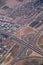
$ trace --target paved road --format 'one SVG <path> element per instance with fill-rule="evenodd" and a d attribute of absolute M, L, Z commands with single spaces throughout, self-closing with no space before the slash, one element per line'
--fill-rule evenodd
<path fill-rule="evenodd" d="M 32 40 L 34 39 L 38 36 L 37 35 L 41 33 L 41 30 L 43 31 L 43 27 L 40 31 L 37 32 L 33 38 L 28 44 L 22 40 L 21 40 L 18 38 L 7 33 L 3 32 L 3 34 L 8 35 L 7 37 L 11 39 L 14 39 L 17 43 L 18 44 L 23 46 L 24 44 L 24 47 L 20 53 L 20 54 L 18 54 L 17 58 L 20 57 L 21 54 L 21 52 L 22 54 L 24 50 L 29 48 L 33 50 L 43 56 L 43 51 L 42 51 L 37 47 L 35 47 L 31 46 L 31 43 L 35 41 Z M 2 35 L 2 31 L 0 31 L 1 36 Z M 13 45 L 13 47 L 14 47 L 14 46 Z M 9 52 L 10 52 L 10 51 L 9 50 Z"/>
<path fill-rule="evenodd" d="M 8 38 L 13 39 L 18 43 L 18 44 L 23 46 L 23 45 L 28 47 L 25 48 L 31 48 L 32 49 L 35 48 L 30 45 L 33 41 L 34 43 L 34 39 L 36 39 L 39 35 L 41 32 L 41 30 L 42 30 L 43 32 L 43 29 L 42 29 L 35 34 L 33 38 L 28 44 L 22 40 L 16 37 L 9 34 L 7 34 L 8 36 Z M 0 33 L 2 36 L 2 32 L 0 32 Z M 4 34 L 6 35 L 6 33 L 3 33 Z M 43 54 L 39 53 L 42 55 L 43 55 Z M 34 50 L 35 50 L 36 49 L 34 49 Z M 40 52 L 41 52 L 41 51 L 40 50 Z"/>
<path fill-rule="evenodd" d="M 42 51 L 36 46 L 37 47 L 32 47 L 31 44 L 32 43 L 28 44 L 23 48 L 22 49 L 16 58 L 16 59 L 20 58 L 21 54 L 27 49 L 29 48 L 33 50 L 43 56 L 43 51 Z M 38 34 L 41 33 L 41 29 L 40 32 L 37 33 L 34 38 L 36 39 Z M 14 60 L 11 64 L 13 65 L 15 63 Z M 33 40 L 32 42 L 34 42 Z M 42 30 L 43 30 L 43 29 L 42 28 Z"/>

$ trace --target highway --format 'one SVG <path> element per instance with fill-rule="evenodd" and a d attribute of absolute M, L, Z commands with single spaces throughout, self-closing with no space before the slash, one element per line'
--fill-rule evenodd
<path fill-rule="evenodd" d="M 19 52 L 15 53 L 17 49 L 18 50 L 19 47 L 18 46 L 15 46 L 15 44 L 12 45 L 12 47 L 7 51 L 6 54 L 3 55 L 1 59 L 0 64 L 2 61 L 6 60 L 6 57 L 11 53 L 11 56 L 14 57 L 14 60 L 11 62 L 11 65 L 14 65 L 15 62 L 22 58 L 22 53 L 27 50 L 28 48 L 36 52 L 37 53 L 42 56 L 41 57 L 43 57 L 43 50 L 41 50 L 37 45 L 35 46 L 33 44 L 40 34 L 41 34 L 42 31 L 43 31 L 43 27 L 41 29 L 35 32 L 35 34 L 33 35 L 33 38 L 29 40 L 29 42 L 26 42 L 21 39 L 19 39 L 18 37 L 15 36 L 15 33 L 17 33 L 18 34 L 17 31 L 15 30 L 22 29 L 25 25 L 26 27 L 29 26 L 34 28 L 35 27 L 36 28 L 42 25 L 41 24 L 43 24 L 43 22 L 40 22 L 43 21 L 42 19 L 39 19 L 40 21 L 39 21 L 40 23 L 39 24 L 37 24 L 36 20 L 39 20 L 37 19 L 40 16 L 40 18 L 41 18 L 42 15 L 40 15 L 43 12 L 43 7 L 41 7 L 42 5 L 41 4 L 42 3 L 41 0 L 36 0 L 35 1 L 33 0 L 33 1 L 32 0 L 31 1 L 29 0 L 27 1 L 25 0 L 22 3 L 19 0 L 17 1 L 15 0 L 15 3 L 13 3 L 13 0 L 10 1 L 10 0 L 8 1 L 8 3 L 7 2 L 5 2 L 5 5 L 0 8 L 0 9 L 2 9 L 2 11 L 0 11 L 0 36 L 2 36 L 2 38 L 4 38 L 5 39 L 6 38 L 7 39 L 7 38 L 11 40 L 14 40 L 14 43 L 18 44 L 20 46 Z M 16 21 L 17 18 L 20 17 L 19 21 Z M 6 10 L 6 7 L 10 9 Z M 2 39 L 1 42 L 5 42 Z M 1 14 L 1 12 L 2 12 L 3 14 Z M 36 23 L 33 22 L 35 21 Z M 5 13 L 3 13 L 4 11 Z M 8 32 L 10 32 L 9 34 Z M 14 33 L 14 36 L 13 33 Z M 11 2 L 11 4 L 10 3 Z M 8 4 L 6 5 L 6 4 Z M 17 5 L 17 4 L 19 4 Z M 10 8 L 10 7 L 12 7 Z M 5 10 L 3 11 L 3 10 Z M 13 20 L 15 20 L 13 21 Z M 7 31 L 9 31 L 7 32 Z M 17 2 L 17 3 L 16 3 Z M 14 5 L 13 5 L 14 4 Z M 10 5 L 10 6 L 9 6 Z M 13 5 L 13 6 L 12 5 Z M 14 6 L 15 5 L 15 6 Z M 11 9 L 11 10 L 10 10 Z M 5 13 L 6 13 L 6 14 Z M 4 14 L 5 14 L 5 15 Z M 32 23 L 32 24 L 31 23 Z M 30 24 L 31 24 L 31 25 Z M 3 53 L 2 54 L 3 54 Z M 26 58 L 26 57 L 25 58 Z"/>
<path fill-rule="evenodd" d="M 21 45 L 19 46 L 24 46 L 24 47 L 20 52 L 18 55 L 17 57 L 16 55 L 16 59 L 20 57 L 23 52 L 24 51 L 29 48 L 43 56 L 43 51 L 41 50 L 37 47 L 35 47 L 31 46 L 34 41 L 34 39 L 36 39 L 38 34 L 39 37 L 39 35 L 43 30 L 43 28 L 37 32 L 34 36 L 33 38 L 28 44 L 22 40 L 14 36 L 3 31 L 4 32 L 0 31 L 0 35 L 4 34 L 5 35 L 9 35 L 7 37 L 11 39 L 12 39 L 17 42 L 17 44 Z M 11 50 L 6 54 L 8 55 L 9 54 Z M 4 57 L 3 57 L 4 59 L 6 58 Z M 13 45 L 13 47 L 14 47 L 14 46 Z"/>
<path fill-rule="evenodd" d="M 13 39 L 17 42 L 17 44 L 21 45 L 25 47 L 26 45 L 27 47 L 30 46 L 29 48 L 31 48 L 31 47 L 30 43 L 31 45 L 34 41 L 34 39 L 36 39 L 43 30 L 43 29 L 42 29 L 38 31 L 34 36 L 32 40 L 30 40 L 30 41 L 27 46 L 27 44 L 27 43 L 20 39 L 14 36 L 3 32 L 3 33 L 0 31 L 1 36 L 3 34 L 5 34 L 7 36 L 8 34 L 8 38 Z M 34 48 L 34 50 L 35 50 L 35 49 Z M 41 51 L 40 50 L 40 52 L 41 52 Z M 43 55 L 43 54 L 42 53 L 42 55 Z"/>
<path fill-rule="evenodd" d="M 31 44 L 32 43 L 28 44 L 26 46 L 25 45 L 23 49 L 22 47 L 22 49 L 18 55 L 17 57 L 16 55 L 16 59 L 19 59 L 24 51 L 29 48 L 33 50 L 43 56 L 43 51 L 40 50 L 37 46 L 33 47 L 32 48 Z M 37 34 L 41 33 L 41 29 L 40 32 L 37 33 L 34 38 L 35 40 L 37 38 L 37 35 L 40 36 Z M 12 65 L 16 62 L 13 62 L 16 61 L 15 58 L 14 60 L 11 64 Z M 33 44 L 34 41 L 33 39 L 33 41 L 29 41 L 32 42 Z M 43 29 L 42 28 L 42 30 L 43 30 Z"/>

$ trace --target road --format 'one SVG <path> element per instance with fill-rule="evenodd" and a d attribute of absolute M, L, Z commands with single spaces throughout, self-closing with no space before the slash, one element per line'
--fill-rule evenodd
<path fill-rule="evenodd" d="M 3 31 L 4 32 L 0 31 L 1 36 L 2 34 L 2 33 L 9 36 L 7 37 L 11 39 L 12 39 L 17 42 L 17 44 L 21 45 L 19 46 L 24 46 L 24 48 L 20 51 L 20 55 L 19 53 L 17 57 L 16 55 L 16 59 L 20 57 L 23 52 L 24 51 L 29 48 L 43 56 L 43 51 L 42 51 L 37 47 L 30 46 L 32 45 L 30 44 L 34 42 L 34 40 L 32 40 L 37 38 L 37 34 L 39 37 L 39 35 L 43 30 L 43 28 L 37 32 L 34 36 L 33 38 L 28 44 L 22 40 L 14 36 L 12 36 L 12 35 L 7 33 Z M 10 52 L 9 50 L 8 54 Z M 3 57 L 4 59 L 6 58 L 4 57 Z M 13 47 L 14 47 L 14 46 L 13 45 Z"/>

